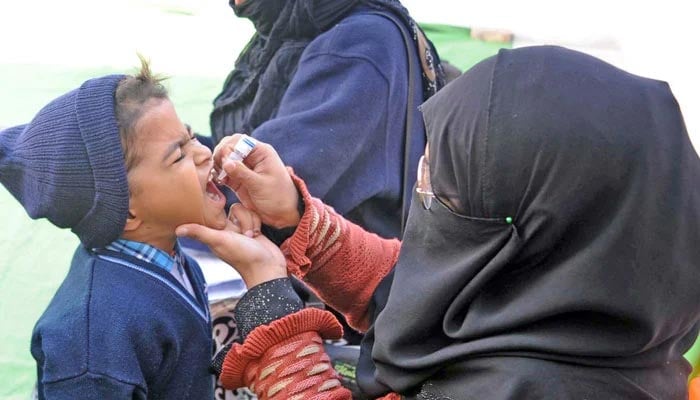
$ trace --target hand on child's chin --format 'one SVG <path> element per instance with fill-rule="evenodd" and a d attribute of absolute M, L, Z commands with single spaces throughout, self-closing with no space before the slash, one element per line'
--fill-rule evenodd
<path fill-rule="evenodd" d="M 241 232 L 241 227 L 227 218 L 224 229 L 217 230 L 198 224 L 186 224 L 177 228 L 176 233 L 180 236 L 186 236 L 200 241 L 208 245 L 217 256 L 237 270 L 248 287 L 252 287 L 267 281 L 287 276 L 285 259 L 279 248 L 257 230 L 251 230 L 246 228 L 246 232 Z"/>
<path fill-rule="evenodd" d="M 227 224 L 230 222 L 227 217 L 225 212 L 222 209 L 219 214 L 213 217 L 209 217 L 205 214 L 202 215 L 200 222 L 195 222 L 212 229 L 223 230 L 227 228 Z"/>
<path fill-rule="evenodd" d="M 225 231 L 228 231 L 238 243 L 236 253 L 231 259 L 232 263 L 230 263 L 240 274 L 248 288 L 255 286 L 266 281 L 287 276 L 286 267 L 286 261 L 280 249 L 266 237 L 261 234 L 259 230 L 242 232 L 238 226 L 229 220 L 227 220 Z"/>
<path fill-rule="evenodd" d="M 205 218 L 205 219 L 202 224 L 203 225 L 212 229 L 221 230 L 227 229 L 230 222 L 224 215 L 222 218 L 217 218 L 209 220 Z"/>

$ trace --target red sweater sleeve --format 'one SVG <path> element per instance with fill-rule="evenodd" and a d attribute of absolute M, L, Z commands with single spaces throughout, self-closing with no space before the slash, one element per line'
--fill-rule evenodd
<path fill-rule="evenodd" d="M 691 380 L 689 386 L 689 400 L 700 400 L 700 377 L 698 377 Z"/>
<path fill-rule="evenodd" d="M 235 344 L 227 354 L 223 364 L 220 379 L 225 388 L 249 387 L 261 400 L 276 399 L 350 400 L 352 396 L 349 390 L 343 388 L 323 348 L 323 339 L 339 339 L 342 335 L 342 327 L 331 313 L 318 309 L 308 308 L 258 327 L 249 334 L 243 345 Z"/>
<path fill-rule="evenodd" d="M 342 386 L 323 346 L 323 339 L 337 339 L 342 337 L 342 327 L 330 312 L 313 308 L 308 308 L 274 321 L 267 325 L 262 325 L 253 330 L 242 345 L 236 343 L 226 355 L 222 368 L 220 379 L 224 387 L 231 389 L 242 387 L 249 387 L 260 400 L 351 400 L 352 396 L 350 391 Z M 399 395 L 392 393 L 379 400 L 401 400 Z"/>
<path fill-rule="evenodd" d="M 288 271 L 307 282 L 324 302 L 344 314 L 351 327 L 365 332 L 369 326 L 368 308 L 371 297 L 380 281 L 389 273 L 397 261 L 401 243 L 397 239 L 388 240 L 368 232 L 339 215 L 330 207 L 310 195 L 304 182 L 290 170 L 290 174 L 303 198 L 305 211 L 294 234 L 282 244 L 281 248 L 287 260 Z"/>
<path fill-rule="evenodd" d="M 366 330 L 369 325 L 367 312 L 370 299 L 380 281 L 391 271 L 398 257 L 400 241 L 381 238 L 348 221 L 317 199 L 311 197 L 303 181 L 294 175 L 290 168 L 290 173 L 303 198 L 305 211 L 295 232 L 282 246 L 289 271 L 307 282 L 325 302 L 345 314 L 351 326 Z M 249 387 L 260 399 L 325 400 L 352 400 L 350 391 L 342 387 L 323 347 L 323 339 L 337 339 L 342 337 L 342 327 L 331 313 L 318 309 L 308 308 L 256 328 L 248 335 L 243 345 L 235 344 L 225 357 L 220 378 L 225 388 Z M 401 400 L 399 395 L 391 393 L 380 400 Z"/>

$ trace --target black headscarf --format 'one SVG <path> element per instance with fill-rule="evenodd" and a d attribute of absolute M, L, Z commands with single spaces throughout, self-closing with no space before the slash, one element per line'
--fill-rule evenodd
<path fill-rule="evenodd" d="M 230 4 L 237 16 L 250 19 L 256 28 L 256 32 L 236 61 L 235 68 L 226 79 L 222 92 L 214 99 L 214 109 L 210 116 L 211 133 L 216 142 L 226 136 L 236 132 L 251 133 L 256 127 L 274 117 L 278 110 L 282 99 L 296 71 L 303 51 L 314 38 L 332 27 L 359 5 L 364 5 L 376 11 L 390 13 L 401 21 L 413 38 L 417 50 L 425 53 L 423 69 L 430 75 L 423 74 L 423 85 L 424 99 L 428 98 L 444 85 L 444 75 L 436 52 L 431 43 L 420 43 L 416 34 L 420 29 L 398 0 L 247 0 L 240 5 L 235 5 L 235 0 L 229 0 Z M 265 81 L 260 80 L 265 74 Z"/>
<path fill-rule="evenodd" d="M 697 336 L 700 314 L 700 163 L 688 137 L 679 108 L 667 84 L 627 73 L 591 56 L 558 47 L 543 46 L 501 51 L 450 84 L 422 106 L 429 144 L 432 187 L 439 199 L 426 211 L 414 196 L 400 256 L 387 299 L 367 340 L 373 341 L 374 382 L 363 382 L 376 395 L 379 387 L 405 393 L 423 387 L 433 398 L 476 399 L 593 398 L 684 399 L 689 365 L 682 356 Z"/>

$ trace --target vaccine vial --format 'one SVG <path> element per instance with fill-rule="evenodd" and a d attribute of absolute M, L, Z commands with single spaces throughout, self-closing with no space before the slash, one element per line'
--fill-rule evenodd
<path fill-rule="evenodd" d="M 256 144 L 256 142 L 253 138 L 249 137 L 244 137 L 238 141 L 234 147 L 233 151 L 228 155 L 227 160 L 236 161 L 242 161 L 252 151 Z M 221 182 L 226 176 L 226 172 L 222 169 L 217 179 L 218 182 Z"/>

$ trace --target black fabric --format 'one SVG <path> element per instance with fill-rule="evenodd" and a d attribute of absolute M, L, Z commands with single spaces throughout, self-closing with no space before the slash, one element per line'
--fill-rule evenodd
<path fill-rule="evenodd" d="M 376 370 L 372 356 L 372 350 L 375 340 L 375 327 L 371 326 L 366 333 L 360 345 L 360 355 L 356 372 L 356 378 L 362 392 L 373 398 L 379 397 L 391 391 L 389 387 L 376 379 Z M 370 301 L 368 312 L 371 320 L 375 321 L 386 305 L 387 300 L 391 289 L 394 276 L 394 269 L 380 281 L 374 292 Z"/>
<path fill-rule="evenodd" d="M 226 345 L 219 350 L 212 359 L 209 369 L 210 373 L 215 375 L 218 378 L 221 374 L 226 357 L 232 348 L 235 341 Z"/>
<path fill-rule="evenodd" d="M 256 32 L 236 61 L 235 68 L 226 79 L 222 91 L 214 100 L 214 109 L 209 117 L 212 136 L 217 143 L 223 138 L 234 133 L 251 133 L 256 127 L 274 117 L 278 110 L 282 99 L 296 71 L 302 52 L 311 41 L 351 12 L 359 4 L 384 12 L 388 12 L 400 18 L 410 32 L 419 29 L 398 0 L 263 0 L 247 1 L 237 6 L 230 0 L 230 4 L 238 16 L 250 19 L 256 28 Z M 438 63 L 436 83 L 423 76 L 425 98 L 435 93 L 444 83 L 444 74 Z M 430 59 L 440 60 L 430 43 Z M 266 79 L 260 80 L 264 73 Z"/>
<path fill-rule="evenodd" d="M 430 148 L 431 181 L 438 200 L 426 211 L 414 196 L 401 252 L 385 304 L 366 339 L 374 364 L 363 366 L 361 387 L 375 397 L 390 390 L 411 395 L 427 385 L 431 392 L 454 399 L 570 399 L 593 398 L 685 399 L 689 363 L 682 357 L 697 336 L 700 318 L 700 227 L 700 161 L 689 140 L 677 102 L 666 83 L 632 75 L 585 54 L 558 47 L 540 46 L 498 52 L 444 88 L 422 107 Z"/>
<path fill-rule="evenodd" d="M 241 4 L 236 5 L 234 0 L 230 0 L 229 3 L 237 17 L 249 19 L 254 25 L 256 32 L 264 36 L 268 36 L 271 32 L 273 27 L 284 10 L 287 18 L 291 10 L 288 6 L 287 11 L 284 6 L 291 3 L 286 0 L 263 0 L 245 1 Z"/>
<path fill-rule="evenodd" d="M 239 301 L 234 309 L 234 319 L 240 335 L 238 342 L 242 343 L 255 328 L 299 311 L 304 308 L 304 304 L 293 286 L 291 278 L 279 278 L 259 284 L 249 289 Z M 229 343 L 213 356 L 210 366 L 210 372 L 218 377 L 221 373 L 227 353 L 231 350 L 233 343 Z"/>
<path fill-rule="evenodd" d="M 256 28 L 256 32 L 237 60 L 235 68 L 227 77 L 222 92 L 214 99 L 214 109 L 210 117 L 212 135 L 217 143 L 224 137 L 236 132 L 251 133 L 257 126 L 273 117 L 276 113 L 282 98 L 295 72 L 301 54 L 308 43 L 316 36 L 328 28 L 357 4 L 358 0 L 300 0 L 296 1 L 276 0 L 263 0 L 247 1 L 238 6 L 231 0 L 230 4 L 238 16 L 250 19 Z M 273 69 L 264 82 L 260 81 L 261 76 L 269 68 Z M 336 12 L 328 12 L 328 5 L 336 5 L 331 10 Z M 317 2 L 319 14 L 314 13 Z M 270 62 L 278 52 L 275 62 Z"/>
<path fill-rule="evenodd" d="M 279 278 L 256 285 L 248 290 L 234 308 L 234 318 L 238 329 L 242 339 L 244 341 L 250 332 L 259 326 L 268 324 L 273 321 L 302 310 L 305 307 L 302 301 L 295 291 L 290 278 Z"/>

